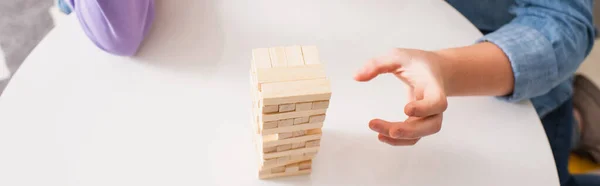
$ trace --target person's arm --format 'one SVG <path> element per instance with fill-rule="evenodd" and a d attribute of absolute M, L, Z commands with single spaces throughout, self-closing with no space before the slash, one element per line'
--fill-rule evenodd
<path fill-rule="evenodd" d="M 81 24 L 84 31 L 91 40 L 101 49 L 107 52 L 117 55 L 130 56 L 134 55 L 137 51 L 148 32 L 154 18 L 154 0 L 69 0 L 69 3 L 76 14 Z"/>
<path fill-rule="evenodd" d="M 412 98 L 404 108 L 404 112 L 410 118 L 401 122 L 393 122 L 377 119 L 372 120 L 369 124 L 370 128 L 379 133 L 379 140 L 394 145 L 412 145 L 422 137 L 436 133 L 441 129 L 442 115 L 447 106 L 446 96 L 463 96 L 476 95 L 499 96 L 508 101 L 518 101 L 542 95 L 566 80 L 573 74 L 591 49 L 595 36 L 591 12 L 592 2 L 588 0 L 575 0 L 571 1 L 561 0 L 551 1 L 529 0 L 517 0 L 517 6 L 513 10 L 517 16 L 513 21 L 494 32 L 483 37 L 478 44 L 460 48 L 454 48 L 437 51 L 426 51 L 407 49 L 396 49 L 388 55 L 376 58 L 367 63 L 354 77 L 357 81 L 368 81 L 383 73 L 392 73 L 409 85 Z"/>
<path fill-rule="evenodd" d="M 562 82 L 572 76 L 591 49 L 594 43 L 595 31 L 592 18 L 592 10 L 593 4 L 592 0 L 558 0 L 554 1 L 534 0 L 516 0 L 516 6 L 510 10 L 517 16 L 510 23 L 505 25 L 498 30 L 483 37 L 479 41 L 494 43 L 504 54 L 494 52 L 479 45 L 443 51 L 440 54 L 445 55 L 458 66 L 455 70 L 452 82 L 462 82 L 455 88 L 461 90 L 448 90 L 453 92 L 457 91 L 458 95 L 480 95 L 476 88 L 487 85 L 472 78 L 498 78 L 494 76 L 483 76 L 467 72 L 472 70 L 479 69 L 478 73 L 493 73 L 504 69 L 491 69 L 468 67 L 465 63 L 472 65 L 489 62 L 498 62 L 489 58 L 475 58 L 495 54 L 494 59 L 508 58 L 514 79 L 514 85 L 510 93 L 502 97 L 508 101 L 521 101 L 545 94 Z M 503 87 L 507 82 L 500 82 L 496 85 Z M 482 94 L 486 95 L 498 95 L 496 94 Z"/>

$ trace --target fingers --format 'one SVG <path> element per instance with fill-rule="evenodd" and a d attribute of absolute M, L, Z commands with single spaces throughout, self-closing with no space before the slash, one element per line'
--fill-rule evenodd
<path fill-rule="evenodd" d="M 397 139 L 391 138 L 381 134 L 379 134 L 378 137 L 378 139 L 382 142 L 386 143 L 393 146 L 407 146 L 416 144 L 420 139 L 421 138 L 413 139 Z"/>
<path fill-rule="evenodd" d="M 438 132 L 441 130 L 442 114 L 437 114 L 429 117 L 421 118 L 412 117 L 403 122 L 389 122 L 384 120 L 378 119 L 371 120 L 369 123 L 369 127 L 374 131 L 384 136 L 396 139 L 415 139 L 430 135 Z"/>
<path fill-rule="evenodd" d="M 381 134 L 389 137 L 389 131 L 393 124 L 390 122 L 378 119 L 374 119 L 369 122 L 369 126 L 372 130 Z"/>
<path fill-rule="evenodd" d="M 423 118 L 410 118 L 404 122 L 399 122 L 398 124 L 390 126 L 389 129 L 388 136 L 397 139 L 415 139 L 431 135 L 436 133 L 441 130 L 442 118 L 442 114 L 435 115 Z"/>
<path fill-rule="evenodd" d="M 387 73 L 392 73 L 396 71 L 401 67 L 400 63 L 394 62 L 393 60 L 387 59 L 388 57 L 382 57 L 384 58 L 373 59 L 368 62 L 355 76 L 354 79 L 358 81 L 368 81 L 374 78 L 380 74 Z"/>
<path fill-rule="evenodd" d="M 444 112 L 447 108 L 447 100 L 445 94 L 438 88 L 434 86 L 429 86 L 423 90 L 422 95 L 423 95 L 422 99 L 418 99 L 421 92 L 416 92 L 420 90 L 415 89 L 415 93 L 414 93 L 417 97 L 417 101 L 412 101 L 407 104 L 404 109 L 405 114 L 410 117 L 425 117 L 437 114 Z"/>

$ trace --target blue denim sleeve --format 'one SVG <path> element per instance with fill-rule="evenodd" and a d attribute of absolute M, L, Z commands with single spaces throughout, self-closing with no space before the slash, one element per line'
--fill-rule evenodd
<path fill-rule="evenodd" d="M 568 79 L 573 74 L 592 48 L 595 36 L 592 18 L 592 0 L 517 0 L 515 6 L 510 11 L 517 16 L 512 21 L 494 32 L 484 36 L 478 42 L 491 42 L 499 46 L 510 60 L 515 80 L 514 88 L 512 93 L 500 98 L 509 101 L 514 102 L 532 98 L 546 93 Z"/>

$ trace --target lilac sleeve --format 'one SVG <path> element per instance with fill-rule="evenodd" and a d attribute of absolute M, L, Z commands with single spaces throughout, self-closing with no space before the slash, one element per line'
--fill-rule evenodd
<path fill-rule="evenodd" d="M 154 18 L 154 0 L 69 0 L 70 4 L 77 16 L 82 26 L 84 31 L 91 40 L 100 48 L 105 51 L 116 55 L 131 56 L 135 54 L 146 36 Z"/>

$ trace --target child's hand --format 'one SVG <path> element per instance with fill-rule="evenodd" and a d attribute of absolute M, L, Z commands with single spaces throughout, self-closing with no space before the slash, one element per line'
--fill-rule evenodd
<path fill-rule="evenodd" d="M 444 82 L 447 79 L 443 73 L 441 65 L 444 61 L 443 57 L 435 53 L 426 51 L 406 49 L 395 49 L 388 55 L 375 58 L 368 62 L 354 77 L 356 81 L 368 81 L 383 73 L 392 73 L 410 87 L 409 91 L 410 101 L 404 108 L 404 112 L 409 118 L 402 122 L 391 122 L 378 119 L 374 119 L 369 122 L 369 127 L 373 130 L 379 133 L 378 137 L 380 141 L 396 146 L 413 145 L 422 137 L 436 133 L 441 130 L 442 114 L 447 109 L 447 103 Z"/>

